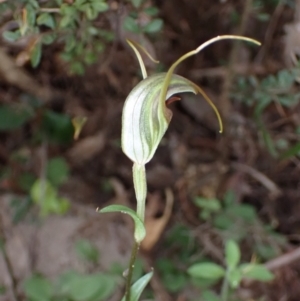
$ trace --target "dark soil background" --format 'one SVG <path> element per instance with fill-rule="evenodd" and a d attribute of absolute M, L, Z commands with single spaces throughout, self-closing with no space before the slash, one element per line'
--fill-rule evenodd
<path fill-rule="evenodd" d="M 283 160 L 271 156 L 262 138 L 262 134 L 254 119 L 254 106 L 247 106 L 246 102 L 236 102 L 232 94 L 240 77 L 253 75 L 259 79 L 293 66 L 292 57 L 300 54 L 300 1 L 262 1 L 263 5 L 259 11 L 253 8 L 257 1 L 246 0 L 202 1 L 193 0 L 171 1 L 153 1 L 160 11 L 160 16 L 164 21 L 163 31 L 146 39 L 151 51 L 160 61 L 159 67 L 147 64 L 149 73 L 167 69 L 177 58 L 215 36 L 225 34 L 237 34 L 252 37 L 262 42 L 262 47 L 253 47 L 248 44 L 231 41 L 218 42 L 181 64 L 176 72 L 199 84 L 216 104 L 222 116 L 225 129 L 223 134 L 218 134 L 218 123 L 213 112 L 200 96 L 184 95 L 181 101 L 170 104 L 174 115 L 170 126 L 152 161 L 147 165 L 149 217 L 147 223 L 153 228 L 161 216 L 165 217 L 164 224 L 152 233 L 153 243 L 145 247 L 149 265 L 155 265 L 155 261 L 165 252 L 164 233 L 178 223 L 183 223 L 203 239 L 199 211 L 192 202 L 195 196 L 223 198 L 225 191 L 232 190 L 235 194 L 236 202 L 254 205 L 263 221 L 274 226 L 277 231 L 287 237 L 287 244 L 281 249 L 282 254 L 269 263 L 277 278 L 270 284 L 245 284 L 242 292 L 245 300 L 300 300 L 300 258 L 299 254 L 300 226 L 300 166 L 299 155 Z M 34 70 L 28 67 L 4 70 L 1 66 L 0 103 L 16 102 L 24 94 L 33 95 L 44 100 L 46 107 L 75 116 L 84 116 L 88 118 L 78 140 L 63 147 L 48 145 L 47 157 L 64 156 L 71 166 L 71 176 L 59 192 L 71 200 L 74 215 L 89 215 L 86 211 L 116 202 L 135 207 L 131 173 L 132 163 L 125 157 L 120 148 L 121 118 L 123 104 L 130 91 L 140 81 L 138 62 L 124 41 L 127 33 L 120 32 L 113 43 L 107 47 L 99 62 L 88 68 L 84 76 L 69 75 L 67 69 L 57 58 L 59 48 L 52 47 L 44 50 L 40 66 Z M 272 139 L 282 138 L 296 143 L 300 138 L 295 133 L 300 124 L 300 102 L 289 109 L 273 103 L 265 110 L 262 117 Z M 0 167 L 11 166 L 14 171 L 13 177 L 0 183 L 3 202 L 7 195 L 24 193 L 15 180 L 22 171 L 10 161 L 10 153 L 25 145 L 38 122 L 12 134 L 0 133 Z M 167 293 L 163 287 L 154 283 L 152 287 L 157 300 L 188 300 L 184 293 L 174 296 Z M 40 174 L 43 146 L 30 147 L 31 169 Z M 170 189 L 175 200 L 171 215 L 164 215 L 166 188 Z M 16 49 L 1 45 L 1 50 L 14 63 Z M 215 240 L 216 253 L 207 251 L 208 255 L 215 259 L 222 250 L 222 242 Z M 115 11 L 110 20 L 113 24 L 121 16 Z M 260 21 L 259 14 L 269 14 L 269 21 Z M 247 248 L 243 252 L 246 257 L 252 255 Z M 126 260 L 129 253 L 122 253 Z M 7 75 L 12 72 L 16 79 Z M 26 70 L 26 78 L 21 74 Z M 95 216 L 91 222 L 101 217 Z M 100 228 L 96 233 L 101 236 Z M 287 260 L 282 262 L 282 255 Z M 293 88 L 299 89 L 299 84 Z"/>

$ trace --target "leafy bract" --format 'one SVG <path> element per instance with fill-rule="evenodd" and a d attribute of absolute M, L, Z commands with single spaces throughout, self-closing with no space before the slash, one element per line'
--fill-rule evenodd
<path fill-rule="evenodd" d="M 111 205 L 99 210 L 98 211 L 98 212 L 103 213 L 115 212 L 119 212 L 130 215 L 132 218 L 134 222 L 135 226 L 134 236 L 137 243 L 140 243 L 144 238 L 146 234 L 146 231 L 143 223 L 141 220 L 133 210 L 125 206 L 119 205 Z"/>
<path fill-rule="evenodd" d="M 153 275 L 153 270 L 142 277 L 133 284 L 131 288 L 130 295 L 130 301 L 138 301 L 144 289 L 147 285 L 151 279 Z M 124 296 L 121 301 L 125 301 L 126 300 L 126 296 Z"/>

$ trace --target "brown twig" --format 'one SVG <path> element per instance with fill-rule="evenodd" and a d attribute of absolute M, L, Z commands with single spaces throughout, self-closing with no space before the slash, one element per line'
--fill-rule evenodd
<path fill-rule="evenodd" d="M 0 237 L 2 238 L 4 246 L 3 245 L 2 251 L 1 249 L 3 256 L 5 266 L 6 264 L 6 269 L 8 273 L 8 275 L 10 279 L 10 285 L 9 289 L 11 293 L 12 301 L 19 301 L 17 289 L 18 282 L 14 275 L 13 267 L 11 263 L 10 259 L 6 251 L 5 244 L 6 246 L 7 237 L 6 228 L 3 220 L 2 213 L 0 213 Z"/>
<path fill-rule="evenodd" d="M 270 191 L 273 197 L 277 197 L 281 195 L 282 193 L 279 187 L 271 180 L 265 175 L 259 171 L 255 169 L 254 168 L 244 164 L 238 163 L 234 162 L 236 163 L 232 163 L 232 167 L 237 170 L 248 174 L 249 175 L 259 182 Z"/>
<path fill-rule="evenodd" d="M 255 63 L 260 64 L 263 60 L 268 52 L 272 42 L 273 37 L 276 27 L 279 18 L 282 13 L 284 6 L 284 0 L 280 0 L 275 9 L 267 29 L 265 34 L 264 41 L 260 50 L 255 59 Z"/>
<path fill-rule="evenodd" d="M 232 83 L 235 75 L 234 66 L 236 65 L 240 42 L 236 42 L 233 47 L 230 53 L 228 66 L 227 73 L 224 79 L 222 90 L 223 91 L 220 98 L 222 100 L 220 103 L 220 110 L 222 114 L 225 121 L 226 122 L 231 111 L 231 105 L 229 97 L 230 92 Z M 251 10 L 252 4 L 252 0 L 245 0 L 244 10 L 243 11 L 240 25 L 237 34 L 241 36 L 244 35 Z"/>
<path fill-rule="evenodd" d="M 281 255 L 265 263 L 265 266 L 270 270 L 274 270 L 290 264 L 300 259 L 300 247 L 299 247 L 294 250 L 287 253 Z"/>
<path fill-rule="evenodd" d="M 54 97 L 54 93 L 51 89 L 47 87 L 43 87 L 23 69 L 17 66 L 12 58 L 6 54 L 5 49 L 0 47 L 0 76 L 8 83 L 15 86 L 24 91 L 28 93 L 37 97 L 45 102 L 47 102 Z"/>

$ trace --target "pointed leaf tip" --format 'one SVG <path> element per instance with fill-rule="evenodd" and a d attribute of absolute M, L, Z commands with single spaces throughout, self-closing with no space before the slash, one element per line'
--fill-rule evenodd
<path fill-rule="evenodd" d="M 97 208 L 96 212 L 103 213 L 119 212 L 121 213 L 128 214 L 133 219 L 135 226 L 134 237 L 137 243 L 140 243 L 144 238 L 146 234 L 146 230 L 144 225 L 140 218 L 137 216 L 136 212 L 129 208 L 125 206 L 119 205 L 110 205 L 100 210 Z"/>
<path fill-rule="evenodd" d="M 139 279 L 132 285 L 130 293 L 130 301 L 138 301 L 142 293 L 147 285 L 151 279 L 153 275 L 153 269 L 152 271 L 148 273 Z M 126 299 L 126 294 L 122 299 L 121 301 L 125 301 Z"/>

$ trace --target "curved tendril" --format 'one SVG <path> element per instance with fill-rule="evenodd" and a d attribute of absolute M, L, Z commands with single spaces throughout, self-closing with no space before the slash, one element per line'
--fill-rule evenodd
<path fill-rule="evenodd" d="M 140 51 L 139 53 L 138 48 L 144 52 L 149 58 L 149 59 L 155 63 L 159 63 L 159 61 L 155 60 L 145 48 L 140 45 L 140 44 L 128 39 L 126 39 L 126 40 L 129 45 L 133 50 L 134 51 L 139 62 L 143 78 L 143 79 L 147 78 L 147 72 L 145 66 L 145 65 L 141 56 Z"/>
<path fill-rule="evenodd" d="M 241 36 L 228 35 L 224 35 L 222 36 L 218 36 L 207 41 L 194 50 L 187 53 L 179 58 L 169 69 L 164 80 L 160 96 L 160 103 L 164 103 L 167 94 L 167 90 L 171 80 L 171 77 L 176 67 L 183 61 L 189 57 L 198 53 L 209 45 L 221 40 L 230 39 L 241 40 L 251 42 L 257 45 L 261 45 L 262 44 L 258 41 L 253 39 Z M 201 89 L 198 91 L 204 96 Z M 213 107 L 216 113 L 217 111 L 215 107 L 214 107 Z M 219 120 L 219 113 L 217 113 L 218 118 Z M 210 103 L 211 105 L 211 100 Z"/>
<path fill-rule="evenodd" d="M 220 129 L 219 132 L 222 133 L 223 131 L 223 125 L 221 117 L 219 112 L 217 108 L 212 101 L 208 96 L 199 86 L 192 82 L 191 82 L 195 88 L 203 97 L 212 108 L 214 111 L 217 117 L 219 124 Z"/>

